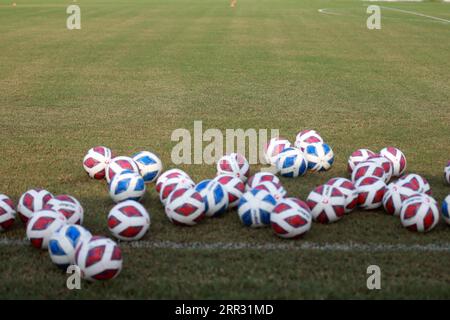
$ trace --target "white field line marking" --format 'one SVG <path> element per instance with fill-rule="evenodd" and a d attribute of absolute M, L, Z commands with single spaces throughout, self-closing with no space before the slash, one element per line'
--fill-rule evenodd
<path fill-rule="evenodd" d="M 311 242 L 293 242 L 284 244 L 276 243 L 264 243 L 256 244 L 241 242 L 217 242 L 213 243 L 195 242 L 182 243 L 169 241 L 139 241 L 135 242 L 121 242 L 119 246 L 137 249 L 166 249 L 189 250 L 246 250 L 271 251 L 275 250 L 310 251 L 324 251 L 347 252 L 446 252 L 450 253 L 450 243 L 434 244 L 423 244 L 425 245 L 415 244 L 410 245 L 402 244 L 384 244 L 380 243 L 364 244 L 351 242 L 345 243 L 323 243 L 323 244 Z M 25 239 L 11 239 L 2 237 L 0 240 L 0 246 L 30 246 L 29 241 Z"/>
<path fill-rule="evenodd" d="M 445 19 L 428 15 L 422 14 L 417 12 L 405 10 L 400 9 L 391 7 L 379 6 L 384 9 L 385 9 L 399 12 L 409 14 L 418 16 L 435 20 L 445 23 L 450 23 L 450 20 Z"/>
<path fill-rule="evenodd" d="M 318 12 L 321 13 L 331 15 L 341 15 L 341 14 L 334 12 L 329 11 L 329 9 L 325 8 L 321 9 L 318 9 Z"/>

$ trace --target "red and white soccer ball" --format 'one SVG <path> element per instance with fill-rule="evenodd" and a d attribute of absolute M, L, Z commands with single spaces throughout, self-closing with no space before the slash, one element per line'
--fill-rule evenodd
<path fill-rule="evenodd" d="M 173 224 L 187 226 L 191 226 L 195 225 L 205 218 L 205 204 L 200 194 L 193 188 L 188 188 L 182 187 L 176 189 L 170 196 L 166 204 L 165 209 L 166 215 Z"/>
<path fill-rule="evenodd" d="M 258 172 L 249 178 L 247 181 L 245 189 L 247 191 L 254 188 L 263 182 L 271 182 L 275 184 L 280 184 L 280 180 L 277 176 L 270 172 Z"/>
<path fill-rule="evenodd" d="M 358 180 L 355 184 L 358 194 L 358 205 L 363 209 L 368 210 L 375 209 L 381 207 L 386 189 L 386 185 L 384 181 L 376 177 L 365 177 Z"/>
<path fill-rule="evenodd" d="M 385 182 L 386 176 L 384 169 L 380 166 L 374 162 L 364 161 L 355 166 L 351 176 L 351 180 L 355 183 L 360 179 L 366 177 L 375 177 L 381 179 Z"/>
<path fill-rule="evenodd" d="M 33 213 L 39 211 L 43 209 L 45 205 L 53 196 L 51 193 L 46 190 L 40 189 L 31 189 L 24 193 L 20 198 L 17 206 L 17 210 L 20 218 L 22 222 L 26 224 L 31 217 L 32 217 Z"/>
<path fill-rule="evenodd" d="M 146 209 L 138 202 L 132 200 L 128 200 L 118 204 L 112 208 L 108 215 L 107 222 L 108 220 L 108 227 L 113 236 L 120 240 L 129 241 L 140 240 L 146 233 L 150 226 L 150 217 Z"/>
<path fill-rule="evenodd" d="M 6 231 L 8 229 L 13 225 L 15 221 L 16 213 L 15 206 L 12 200 L 7 196 L 3 194 L 0 194 L 0 232 Z"/>
<path fill-rule="evenodd" d="M 119 156 L 112 159 L 106 169 L 106 179 L 108 183 L 112 183 L 111 182 L 115 175 L 120 173 L 124 171 L 132 171 L 140 175 L 138 166 L 136 163 L 132 158 L 124 156 Z"/>
<path fill-rule="evenodd" d="M 385 172 L 385 176 L 384 180 L 387 184 L 390 181 L 393 175 L 393 165 L 391 161 L 383 156 L 379 155 L 372 155 L 374 156 L 369 156 L 369 158 L 365 161 L 368 162 L 372 162 L 383 168 Z"/>
<path fill-rule="evenodd" d="M 98 180 L 105 179 L 106 169 L 110 162 L 112 158 L 112 153 L 110 149 L 106 147 L 102 146 L 98 146 L 90 149 L 85 156 L 83 160 L 83 165 L 84 169 L 92 179 L 93 178 Z"/>
<path fill-rule="evenodd" d="M 333 178 L 329 180 L 326 184 L 337 188 L 344 194 L 345 198 L 345 213 L 349 213 L 355 209 L 358 203 L 358 193 L 353 183 L 349 180 L 345 178 L 341 178 L 339 177 L 337 178 Z"/>
<path fill-rule="evenodd" d="M 83 241 L 76 251 L 75 256 L 75 263 L 80 268 L 82 277 L 89 281 L 99 281 L 112 279 L 118 276 L 122 269 L 122 264 L 123 262 L 121 250 L 117 243 L 110 239 L 104 237 L 94 236 L 87 241 Z"/>
<path fill-rule="evenodd" d="M 156 190 L 159 195 L 160 192 L 162 187 L 165 183 L 168 180 L 177 177 L 183 177 L 192 181 L 192 180 L 188 174 L 182 170 L 178 169 L 170 169 L 161 174 L 158 178 L 156 182 Z"/>
<path fill-rule="evenodd" d="M 277 201 L 280 200 L 286 196 L 287 192 L 285 188 L 280 184 L 282 183 L 275 183 L 267 181 L 266 182 L 262 182 L 257 185 L 252 189 L 263 190 L 264 190 L 270 193 Z"/>
<path fill-rule="evenodd" d="M 431 187 L 428 181 L 423 177 L 417 174 L 411 173 L 412 174 L 407 174 L 401 177 L 396 183 L 399 185 L 404 187 L 409 188 L 419 193 L 424 193 L 430 195 L 431 195 L 432 192 Z"/>
<path fill-rule="evenodd" d="M 447 184 L 450 184 L 450 160 L 447 165 L 444 169 L 444 179 Z"/>
<path fill-rule="evenodd" d="M 315 188 L 308 196 L 306 201 L 311 210 L 312 217 L 316 221 L 323 224 L 335 222 L 339 220 L 343 217 L 345 213 L 345 209 L 346 199 L 344 195 L 338 188 L 328 185 L 322 185 Z"/>
<path fill-rule="evenodd" d="M 84 210 L 79 201 L 73 197 L 69 195 L 58 195 L 51 199 L 45 204 L 44 209 L 56 211 L 64 215 L 67 220 L 67 224 L 76 224 L 80 225 L 83 223 L 84 215 Z"/>
<path fill-rule="evenodd" d="M 417 193 L 413 190 L 409 188 L 403 187 L 398 184 L 393 182 L 388 185 L 386 189 L 385 193 L 383 197 L 383 206 L 386 212 L 391 215 L 399 216 L 404 201 Z"/>
<path fill-rule="evenodd" d="M 231 153 L 220 158 L 217 164 L 217 175 L 224 174 L 230 174 L 234 175 L 240 179 L 244 182 L 246 182 L 249 176 L 249 163 L 243 155 L 236 153 Z"/>
<path fill-rule="evenodd" d="M 394 177 L 398 177 L 402 175 L 405 171 L 407 166 L 407 163 L 406 158 L 402 151 L 394 147 L 386 147 L 380 151 L 380 155 L 386 158 L 392 162 L 393 168 L 393 175 Z"/>
<path fill-rule="evenodd" d="M 434 199 L 429 196 L 425 194 L 420 194 L 411 197 L 404 201 L 401 211 L 400 216 L 402 225 L 406 228 L 411 231 L 423 232 L 427 232 L 431 230 L 435 227 L 439 220 L 439 211 L 437 203 Z"/>
<path fill-rule="evenodd" d="M 228 202 L 229 200 L 228 208 L 233 208 L 237 206 L 241 197 L 245 191 L 245 186 L 241 179 L 237 178 L 237 176 L 226 174 L 216 176 L 214 180 L 220 183 L 224 188 L 228 195 Z"/>
<path fill-rule="evenodd" d="M 301 149 L 299 150 L 304 151 L 308 145 L 316 143 L 323 143 L 324 141 L 323 139 L 317 131 L 313 130 L 304 130 L 300 132 L 296 135 L 296 139 L 294 144 L 296 148 Z"/>
<path fill-rule="evenodd" d="M 270 139 L 268 143 L 265 145 L 264 150 L 264 156 L 267 163 L 274 166 L 280 153 L 285 149 L 291 146 L 291 143 L 287 140 L 279 137 L 275 137 L 275 138 Z"/>
<path fill-rule="evenodd" d="M 182 176 L 181 175 L 165 180 L 161 187 L 159 195 L 160 200 L 163 205 L 166 205 L 168 199 L 172 193 L 174 191 L 179 188 L 193 188 L 195 187 L 195 183 L 188 177 Z"/>
<path fill-rule="evenodd" d="M 35 212 L 31 218 L 28 222 L 26 232 L 27 237 L 30 241 L 33 247 L 40 249 L 47 249 L 49 241 L 54 232 L 61 228 L 62 226 L 66 225 L 67 221 L 65 217 L 61 214 L 55 211 L 51 210 L 40 210 L 42 211 Z"/>
<path fill-rule="evenodd" d="M 359 149 L 353 152 L 350 156 L 348 160 L 348 172 L 351 174 L 356 165 L 367 160 L 370 156 L 374 156 L 375 154 L 374 152 L 368 149 Z"/>
<path fill-rule="evenodd" d="M 312 219 L 311 212 L 300 206 L 294 201 L 287 199 L 283 199 L 277 203 L 270 216 L 271 225 L 272 229 L 276 235 L 282 238 L 298 238 L 310 230 L 312 223 Z"/>
<path fill-rule="evenodd" d="M 311 212 L 310 208 L 306 202 L 297 198 L 293 197 L 286 197 L 288 198 L 284 198 L 296 204 L 299 208 L 303 208 L 304 209 L 311 214 Z"/>

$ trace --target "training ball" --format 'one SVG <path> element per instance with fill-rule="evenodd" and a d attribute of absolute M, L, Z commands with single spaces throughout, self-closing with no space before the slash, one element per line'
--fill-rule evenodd
<path fill-rule="evenodd" d="M 135 172 L 131 171 L 124 171 L 114 176 L 114 177 L 109 185 L 109 193 L 112 200 L 117 203 L 122 201 L 129 200 L 140 201 L 143 197 L 145 193 L 146 189 L 145 183 L 141 175 Z"/>
<path fill-rule="evenodd" d="M 270 139 L 268 143 L 264 146 L 264 156 L 267 163 L 271 165 L 275 165 L 279 155 L 283 150 L 290 147 L 291 145 L 289 141 L 285 139 L 277 137 Z"/>
<path fill-rule="evenodd" d="M 3 194 L 0 194 L 0 232 L 6 231 L 8 229 L 14 224 L 16 216 L 16 213 L 15 206 L 12 200 L 7 196 Z"/>
<path fill-rule="evenodd" d="M 139 174 L 139 169 L 136 163 L 132 158 L 124 156 L 120 156 L 112 159 L 107 167 L 106 172 L 106 179 L 108 183 L 112 183 L 111 182 L 115 175 L 120 173 L 124 171 L 131 171 Z"/>
<path fill-rule="evenodd" d="M 311 144 L 306 147 L 304 154 L 308 164 L 308 169 L 312 171 L 325 171 L 330 169 L 334 161 L 334 154 L 332 150 L 328 144 L 324 143 L 314 143 L 316 144 Z"/>
<path fill-rule="evenodd" d="M 432 192 L 431 187 L 428 181 L 423 177 L 417 174 L 411 173 L 400 177 L 396 183 L 401 186 L 412 189 L 418 193 L 424 193 L 430 195 L 431 195 Z"/>
<path fill-rule="evenodd" d="M 283 199 L 284 200 L 288 200 L 292 202 L 300 208 L 302 208 L 306 210 L 307 212 L 311 213 L 311 212 L 310 208 L 306 202 L 297 198 L 293 197 L 288 197 Z"/>
<path fill-rule="evenodd" d="M 291 178 L 301 176 L 305 174 L 308 168 L 308 163 L 303 153 L 300 149 L 294 148 L 287 148 L 280 153 L 276 162 L 276 167 L 281 176 L 285 177 L 289 177 Z"/>
<path fill-rule="evenodd" d="M 58 195 L 51 199 L 45 204 L 44 209 L 48 210 L 52 210 L 60 213 L 64 215 L 67 220 L 67 224 L 77 224 L 81 225 L 83 222 L 84 214 L 84 210 L 79 201 L 73 197 L 68 195 Z"/>
<path fill-rule="evenodd" d="M 442 204 L 442 215 L 444 219 L 445 222 L 450 225 L 450 195 L 448 195 L 444 200 Z"/>
<path fill-rule="evenodd" d="M 402 225 L 410 231 L 425 232 L 432 230 L 435 227 L 439 220 L 439 211 L 437 203 L 434 199 L 427 195 L 423 194 L 418 194 L 411 197 L 404 201 L 401 211 L 400 216 Z"/>
<path fill-rule="evenodd" d="M 238 207 L 238 214 L 241 221 L 244 225 L 248 227 L 257 228 L 266 226 L 270 224 L 270 216 L 273 209 L 277 203 L 276 199 L 267 191 L 262 189 L 255 189 L 250 190 L 245 193 L 240 200 Z"/>
<path fill-rule="evenodd" d="M 88 151 L 83 160 L 83 165 L 84 169 L 90 177 L 98 180 L 105 179 L 106 169 L 110 162 L 112 158 L 112 153 L 110 149 L 106 147 L 102 146 L 99 146 L 92 148 Z"/>
<path fill-rule="evenodd" d="M 97 281 L 113 279 L 118 276 L 121 271 L 123 262 L 122 257 L 122 253 L 120 247 L 112 240 L 104 237 L 94 236 L 87 241 L 83 241 L 76 251 L 75 256 L 75 263 L 80 268 L 82 277 L 89 281 Z"/>
<path fill-rule="evenodd" d="M 304 151 L 308 145 L 318 143 L 323 143 L 324 141 L 317 131 L 313 130 L 304 130 L 299 132 L 296 136 L 296 140 L 295 141 L 294 146 L 302 151 Z"/>
<path fill-rule="evenodd" d="M 417 194 L 414 190 L 402 186 L 398 184 L 393 182 L 388 185 L 384 194 L 382 202 L 383 202 L 383 206 L 386 212 L 391 215 L 399 216 L 404 201 L 410 197 Z"/>
<path fill-rule="evenodd" d="M 160 175 L 156 182 L 156 186 L 155 187 L 158 194 L 160 193 L 162 187 L 165 183 L 168 180 L 177 177 L 183 177 L 192 181 L 192 180 L 189 175 L 185 172 L 179 169 L 171 169 L 166 171 Z"/>
<path fill-rule="evenodd" d="M 168 218 L 173 224 L 187 226 L 191 226 L 195 225 L 205 218 L 205 203 L 200 193 L 193 188 L 180 187 L 173 191 L 168 200 L 165 207 L 165 211 Z"/>
<path fill-rule="evenodd" d="M 268 181 L 264 182 L 261 182 L 253 189 L 264 190 L 270 193 L 277 201 L 285 197 L 287 193 L 286 189 L 280 184 L 282 183 L 276 183 Z"/>
<path fill-rule="evenodd" d="M 195 183 L 188 177 L 182 176 L 176 176 L 178 177 L 170 178 L 164 182 L 161 188 L 159 195 L 160 200 L 163 205 L 167 204 L 168 199 L 173 191 L 179 188 L 193 188 L 195 187 Z"/>
<path fill-rule="evenodd" d="M 28 222 L 26 230 L 26 234 L 28 239 L 31 243 L 33 247 L 40 249 L 47 249 L 49 241 L 54 232 L 61 228 L 62 226 L 66 225 L 67 221 L 65 217 L 61 214 L 55 211 L 51 210 L 40 210 L 42 211 L 35 212 L 31 218 Z"/>
<path fill-rule="evenodd" d="M 129 241 L 138 240 L 142 238 L 148 230 L 151 222 L 150 217 L 146 209 L 138 202 L 132 200 L 128 200 L 115 205 L 109 212 L 107 220 L 108 227 L 113 236 L 120 240 Z"/>
<path fill-rule="evenodd" d="M 222 175 L 218 175 L 213 179 L 221 184 L 228 195 L 228 207 L 233 208 L 237 206 L 241 197 L 245 191 L 245 186 L 242 180 L 233 175 L 224 174 Z"/>
<path fill-rule="evenodd" d="M 348 165 L 347 167 L 350 174 L 352 173 L 356 165 L 367 160 L 370 156 L 374 156 L 375 154 L 374 152 L 368 149 L 358 149 L 351 154 L 348 160 Z"/>
<path fill-rule="evenodd" d="M 446 184 L 450 184 L 450 160 L 447 165 L 444 169 L 444 180 L 448 183 Z"/>
<path fill-rule="evenodd" d="M 375 209 L 381 207 L 386 189 L 386 185 L 383 180 L 373 176 L 369 176 L 358 180 L 355 184 L 358 194 L 358 205 L 363 209 L 368 210 Z"/>
<path fill-rule="evenodd" d="M 376 163 L 372 162 L 364 161 L 366 162 L 362 162 L 355 166 L 351 176 L 351 180 L 355 183 L 360 179 L 366 177 L 375 177 L 381 179 L 385 182 L 386 176 L 384 169 Z"/>
<path fill-rule="evenodd" d="M 393 175 L 393 165 L 391 161 L 383 156 L 379 155 L 375 154 L 377 155 L 369 156 L 369 158 L 365 161 L 368 162 L 372 162 L 383 168 L 385 172 L 385 176 L 384 180 L 387 184 L 390 181 Z"/>
<path fill-rule="evenodd" d="M 345 213 L 348 213 L 355 209 L 358 203 L 358 193 L 352 181 L 349 180 L 344 178 L 338 178 L 333 178 L 329 180 L 326 184 L 337 188 L 344 194 L 345 198 Z"/>
<path fill-rule="evenodd" d="M 345 209 L 346 199 L 344 195 L 338 188 L 328 185 L 322 185 L 315 188 L 308 196 L 306 201 L 311 211 L 312 216 L 314 220 L 320 223 L 326 224 L 335 222 L 339 220 L 343 217 L 345 213 Z"/>
<path fill-rule="evenodd" d="M 276 235 L 282 238 L 298 238 L 310 230 L 312 222 L 312 218 L 310 210 L 306 210 L 298 205 L 296 202 L 289 199 L 282 199 L 274 208 L 270 216 L 271 225 L 272 229 Z"/>
<path fill-rule="evenodd" d="M 149 183 L 155 181 L 161 173 L 162 169 L 162 163 L 160 159 L 156 155 L 151 152 L 146 151 L 142 151 L 135 154 L 132 159 L 135 161 L 139 169 L 139 172 L 144 179 L 145 183 Z"/>
<path fill-rule="evenodd" d="M 217 164 L 217 175 L 224 174 L 230 174 L 234 175 L 240 179 L 245 183 L 249 175 L 249 164 L 245 157 L 237 153 L 231 153 L 220 158 Z"/>
<path fill-rule="evenodd" d="M 205 215 L 209 217 L 216 217 L 222 215 L 228 208 L 228 202 L 229 200 L 227 192 L 221 184 L 215 180 L 208 179 L 200 182 L 195 186 L 195 190 L 201 195 L 205 204 Z"/>
<path fill-rule="evenodd" d="M 48 249 L 50 257 L 53 263 L 60 267 L 66 269 L 69 265 L 73 265 L 75 262 L 75 252 L 79 245 L 81 245 L 81 242 L 89 240 L 92 236 L 90 232 L 84 228 L 78 225 L 63 225 L 60 229 L 53 233 L 49 240 Z"/>
<path fill-rule="evenodd" d="M 405 156 L 402 151 L 396 148 L 392 147 L 386 147 L 380 151 L 380 155 L 383 156 L 389 160 L 390 160 L 393 166 L 393 175 L 394 177 L 398 177 L 402 175 L 406 169 L 407 165 L 406 157 Z"/>
<path fill-rule="evenodd" d="M 271 182 L 277 185 L 281 183 L 279 178 L 277 176 L 270 172 L 258 172 L 252 176 L 248 179 L 245 187 L 246 191 L 250 190 L 254 188 L 263 182 Z"/>
<path fill-rule="evenodd" d="M 20 198 L 17 207 L 19 217 L 25 225 L 35 212 L 42 210 L 45 205 L 53 196 L 51 193 L 46 190 L 40 189 L 31 189 L 24 193 Z"/>

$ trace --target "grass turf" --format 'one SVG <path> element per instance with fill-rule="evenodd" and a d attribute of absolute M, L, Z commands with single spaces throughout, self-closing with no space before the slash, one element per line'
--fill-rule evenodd
<path fill-rule="evenodd" d="M 449 157 L 450 113 L 449 51 L 450 25 L 422 17 L 382 9 L 382 31 L 369 31 L 366 27 L 366 4 L 359 1 L 240 0 L 234 10 L 229 8 L 227 1 L 137 0 L 126 1 L 80 0 L 83 30 L 69 31 L 65 28 L 67 3 L 53 0 L 19 1 L 13 8 L 8 1 L 0 0 L 0 75 L 1 191 L 16 199 L 30 187 L 44 187 L 54 193 L 69 193 L 80 199 L 86 209 L 85 225 L 95 233 L 107 234 L 106 215 L 112 205 L 104 183 L 89 180 L 81 167 L 82 157 L 91 146 L 100 144 L 109 146 L 118 154 L 129 154 L 146 148 L 160 154 L 166 167 L 170 167 L 171 133 L 176 128 L 192 128 L 194 120 L 203 120 L 203 128 L 279 128 L 282 135 L 293 139 L 298 129 L 316 128 L 336 152 L 336 163 L 330 172 L 283 181 L 290 194 L 304 199 L 313 187 L 335 176 L 346 176 L 346 158 L 355 149 L 365 146 L 376 151 L 387 145 L 398 146 L 407 155 L 409 171 L 424 175 L 431 183 L 436 198 L 441 201 L 450 190 L 442 181 L 442 169 Z M 450 279 L 444 266 L 450 263 L 449 253 L 280 252 L 140 249 L 125 248 L 124 270 L 117 280 L 103 284 L 83 285 L 81 292 L 71 292 L 64 288 L 66 277 L 54 268 L 46 255 L 30 248 L 1 246 L 0 254 L 0 298 L 57 298 L 65 297 L 86 298 L 387 298 L 449 298 Z M 450 243 L 450 233 L 443 223 L 427 235 L 414 234 L 402 229 L 398 219 L 376 212 L 354 212 L 336 224 L 325 226 L 315 224 L 304 240 L 319 243 L 347 242 L 405 244 Z M 144 240 L 220 242 L 286 243 L 273 236 L 269 230 L 248 230 L 241 226 L 234 211 L 222 218 L 209 220 L 194 228 L 176 228 L 167 219 L 151 186 L 144 203 L 152 215 L 151 231 Z M 426 2 L 381 4 L 450 20 L 450 4 Z M 383 274 L 382 290 L 374 293 L 365 288 L 366 269 L 369 264 L 380 264 Z M 181 166 L 197 181 L 215 175 L 215 166 Z M 18 223 L 3 238 L 23 238 L 25 229 Z M 335 15 L 318 13 L 319 8 L 326 8 Z"/>

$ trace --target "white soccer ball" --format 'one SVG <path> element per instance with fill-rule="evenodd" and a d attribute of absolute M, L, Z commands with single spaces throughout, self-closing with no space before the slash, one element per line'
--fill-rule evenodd
<path fill-rule="evenodd" d="M 220 158 L 217 164 L 217 175 L 224 174 L 230 174 L 234 175 L 240 179 L 244 182 L 246 182 L 249 175 L 249 164 L 244 156 L 237 153 L 231 153 Z"/>
<path fill-rule="evenodd" d="M 131 200 L 127 200 L 116 205 L 111 209 L 108 215 L 108 227 L 113 236 L 121 240 L 127 241 L 140 240 L 146 233 L 151 225 L 150 217 L 146 209 L 138 202 Z"/>
<path fill-rule="evenodd" d="M 18 213 L 21 220 L 24 224 L 27 224 L 28 220 L 32 217 L 33 213 L 42 210 L 45 205 L 53 196 L 51 193 L 46 190 L 40 189 L 30 189 L 21 196 L 18 203 L 17 208 Z"/>
<path fill-rule="evenodd" d="M 307 161 L 308 169 L 312 171 L 325 171 L 330 169 L 334 161 L 334 154 L 331 148 L 328 144 L 322 143 L 316 143 L 312 144 L 309 144 L 304 151 L 304 155 Z"/>
<path fill-rule="evenodd" d="M 185 172 L 179 169 L 169 169 L 163 173 L 159 176 L 156 182 L 156 186 L 155 187 L 158 194 L 160 193 L 162 187 L 165 183 L 168 180 L 172 178 L 179 177 L 181 176 L 192 181 L 192 180 L 189 175 Z"/>
<path fill-rule="evenodd" d="M 384 181 L 386 181 L 386 175 L 385 170 L 381 166 L 376 163 L 367 161 L 364 161 L 355 166 L 354 170 L 352 171 L 351 178 L 352 182 L 355 183 L 362 178 L 367 177 L 375 177 L 380 179 Z"/>
<path fill-rule="evenodd" d="M 270 216 L 271 225 L 272 229 L 276 235 L 282 238 L 297 238 L 303 235 L 310 230 L 312 223 L 312 218 L 311 211 L 299 206 L 296 202 L 289 199 L 282 199 L 274 208 Z"/>
<path fill-rule="evenodd" d="M 233 175 L 226 174 L 222 175 L 219 175 L 214 178 L 214 180 L 220 183 L 228 194 L 228 207 L 233 208 L 237 206 L 241 197 L 245 191 L 245 186 L 242 180 Z"/>
<path fill-rule="evenodd" d="M 288 177 L 292 178 L 294 177 L 303 176 L 306 172 L 308 168 L 308 162 L 300 149 L 294 148 L 286 148 L 280 153 L 276 162 L 276 168 L 280 175 L 284 177 Z"/>
<path fill-rule="evenodd" d="M 205 204 L 205 212 L 206 216 L 211 217 L 216 217 L 222 215 L 228 208 L 228 202 L 229 200 L 227 192 L 225 189 L 218 181 L 214 180 L 207 179 L 202 181 L 195 186 L 195 190 L 200 193 L 202 197 Z"/>
<path fill-rule="evenodd" d="M 14 224 L 16 216 L 16 212 L 14 204 L 12 200 L 7 196 L 3 194 L 0 194 L 0 232 L 6 231 L 8 229 Z"/>
<path fill-rule="evenodd" d="M 194 188 L 190 187 L 191 188 L 180 187 L 171 193 L 165 207 L 165 211 L 168 218 L 173 224 L 187 226 L 191 226 L 195 225 L 205 218 L 205 204 L 201 195 Z"/>
<path fill-rule="evenodd" d="M 238 214 L 241 221 L 244 225 L 248 227 L 257 228 L 266 226 L 270 224 L 270 215 L 274 208 L 277 203 L 276 199 L 267 191 L 263 189 L 255 189 L 250 190 L 243 194 L 238 206 Z"/>
<path fill-rule="evenodd" d="M 381 179 L 376 177 L 371 176 L 367 177 L 364 177 L 358 180 L 355 184 L 358 194 L 358 203 L 361 208 L 367 210 L 375 209 L 381 207 L 386 189 L 386 183 Z"/>
<path fill-rule="evenodd" d="M 306 201 L 311 210 L 312 217 L 316 221 L 323 224 L 335 222 L 339 220 L 343 217 L 345 213 L 345 209 L 346 199 L 343 193 L 337 188 L 330 185 L 322 185 L 315 188 L 308 196 Z"/>
<path fill-rule="evenodd" d="M 145 183 L 149 183 L 155 181 L 161 173 L 162 169 L 162 163 L 159 157 L 151 152 L 147 151 L 142 151 L 135 154 L 132 159 L 135 161 L 139 169 L 139 172 L 144 179 Z"/>
<path fill-rule="evenodd" d="M 444 219 L 445 222 L 449 225 L 450 225 L 450 195 L 448 195 L 444 200 L 442 204 L 442 215 Z"/>
<path fill-rule="evenodd" d="M 349 213 L 355 209 L 358 203 L 358 193 L 355 186 L 354 186 L 353 182 L 347 179 L 337 177 L 339 178 L 333 178 L 329 180 L 326 184 L 337 188 L 344 194 L 345 198 L 345 213 Z"/>
<path fill-rule="evenodd" d="M 447 165 L 444 169 L 444 179 L 448 185 L 449 183 L 450 185 L 450 160 Z"/>
<path fill-rule="evenodd" d="M 383 197 L 383 206 L 386 212 L 391 215 L 399 216 L 403 204 L 405 200 L 412 196 L 418 193 L 409 188 L 403 187 L 394 182 L 388 185 L 386 189 L 385 193 Z"/>
<path fill-rule="evenodd" d="M 351 174 L 356 165 L 367 160 L 370 156 L 374 156 L 375 154 L 374 152 L 368 149 L 358 149 L 351 154 L 348 160 L 348 172 Z"/>
<path fill-rule="evenodd" d="M 122 268 L 122 264 L 123 262 L 121 249 L 113 240 L 106 238 L 97 236 L 93 236 L 87 241 L 82 241 L 81 245 L 77 248 L 75 255 L 75 263 L 80 268 L 82 277 L 89 281 L 97 281 L 113 279 L 118 276 Z"/>
<path fill-rule="evenodd" d="M 439 220 L 439 211 L 438 206 L 436 200 L 425 194 L 419 194 L 406 199 L 403 204 L 400 215 L 402 225 L 406 228 L 411 231 L 423 232 L 427 232 L 433 229 L 437 224 Z"/>
<path fill-rule="evenodd" d="M 117 203 L 122 201 L 129 200 L 133 200 L 138 201 L 142 199 L 145 193 L 146 189 L 145 183 L 141 175 L 135 172 L 129 171 L 124 171 L 116 175 L 115 175 L 109 186 L 109 193 L 112 200 Z"/>
<path fill-rule="evenodd" d="M 112 158 L 112 153 L 110 149 L 106 147 L 102 146 L 98 146 L 90 149 L 85 156 L 83 160 L 83 165 L 84 169 L 90 177 L 98 180 L 105 179 L 106 169 L 110 162 Z"/>
<path fill-rule="evenodd" d="M 398 179 L 397 184 L 404 187 L 409 188 L 419 193 L 424 193 L 430 195 L 431 195 L 432 192 L 431 187 L 428 181 L 423 177 L 417 174 L 411 173 L 412 174 L 407 174 L 403 176 Z"/>
<path fill-rule="evenodd" d="M 402 175 L 406 169 L 407 165 L 406 157 L 405 156 L 402 151 L 396 148 L 392 147 L 386 147 L 380 151 L 380 155 L 383 156 L 392 162 L 393 168 L 393 175 L 394 177 L 398 177 Z"/>
<path fill-rule="evenodd" d="M 159 193 L 159 197 L 162 204 L 164 205 L 167 203 L 168 199 L 173 191 L 179 188 L 193 188 L 195 187 L 195 183 L 188 177 L 180 175 L 181 176 L 176 176 L 168 179 L 163 182 Z"/>
<path fill-rule="evenodd" d="M 50 238 L 53 234 L 56 231 L 66 224 L 67 222 L 66 218 L 61 214 L 55 211 L 51 210 L 40 210 L 42 211 L 35 212 L 31 218 L 28 222 L 26 232 L 27 237 L 30 241 L 33 247 L 40 249 L 47 249 Z"/>
<path fill-rule="evenodd" d="M 66 268 L 70 265 L 73 265 L 75 262 L 75 252 L 79 245 L 81 245 L 81 242 L 89 240 L 92 236 L 90 232 L 84 228 L 78 225 L 64 225 L 58 230 L 53 233 L 49 240 L 48 249 L 50 257 L 53 263 L 62 268 Z"/>
<path fill-rule="evenodd" d="M 271 139 L 270 139 L 268 143 L 265 145 L 264 151 L 264 156 L 267 163 L 271 165 L 275 165 L 279 155 L 283 150 L 291 146 L 290 142 L 287 140 L 282 138 L 276 137 Z"/>
<path fill-rule="evenodd" d="M 68 195 L 58 195 L 51 199 L 45 204 L 44 209 L 53 210 L 58 212 L 64 215 L 67 220 L 67 224 L 77 224 L 81 225 L 83 223 L 84 215 L 84 210 L 79 201 L 73 197 Z"/>
<path fill-rule="evenodd" d="M 132 158 L 124 156 L 119 156 L 114 158 L 113 158 L 108 165 L 106 169 L 106 179 L 108 183 L 112 183 L 111 182 L 115 175 L 116 175 L 123 172 L 124 171 L 131 171 L 140 174 L 139 171 L 138 165 L 136 163 Z"/>
<path fill-rule="evenodd" d="M 299 132 L 296 136 L 296 138 L 294 146 L 302 151 L 305 151 L 306 147 L 311 144 L 318 143 L 323 143 L 324 141 L 323 139 L 317 131 L 313 130 L 304 130 Z"/>

